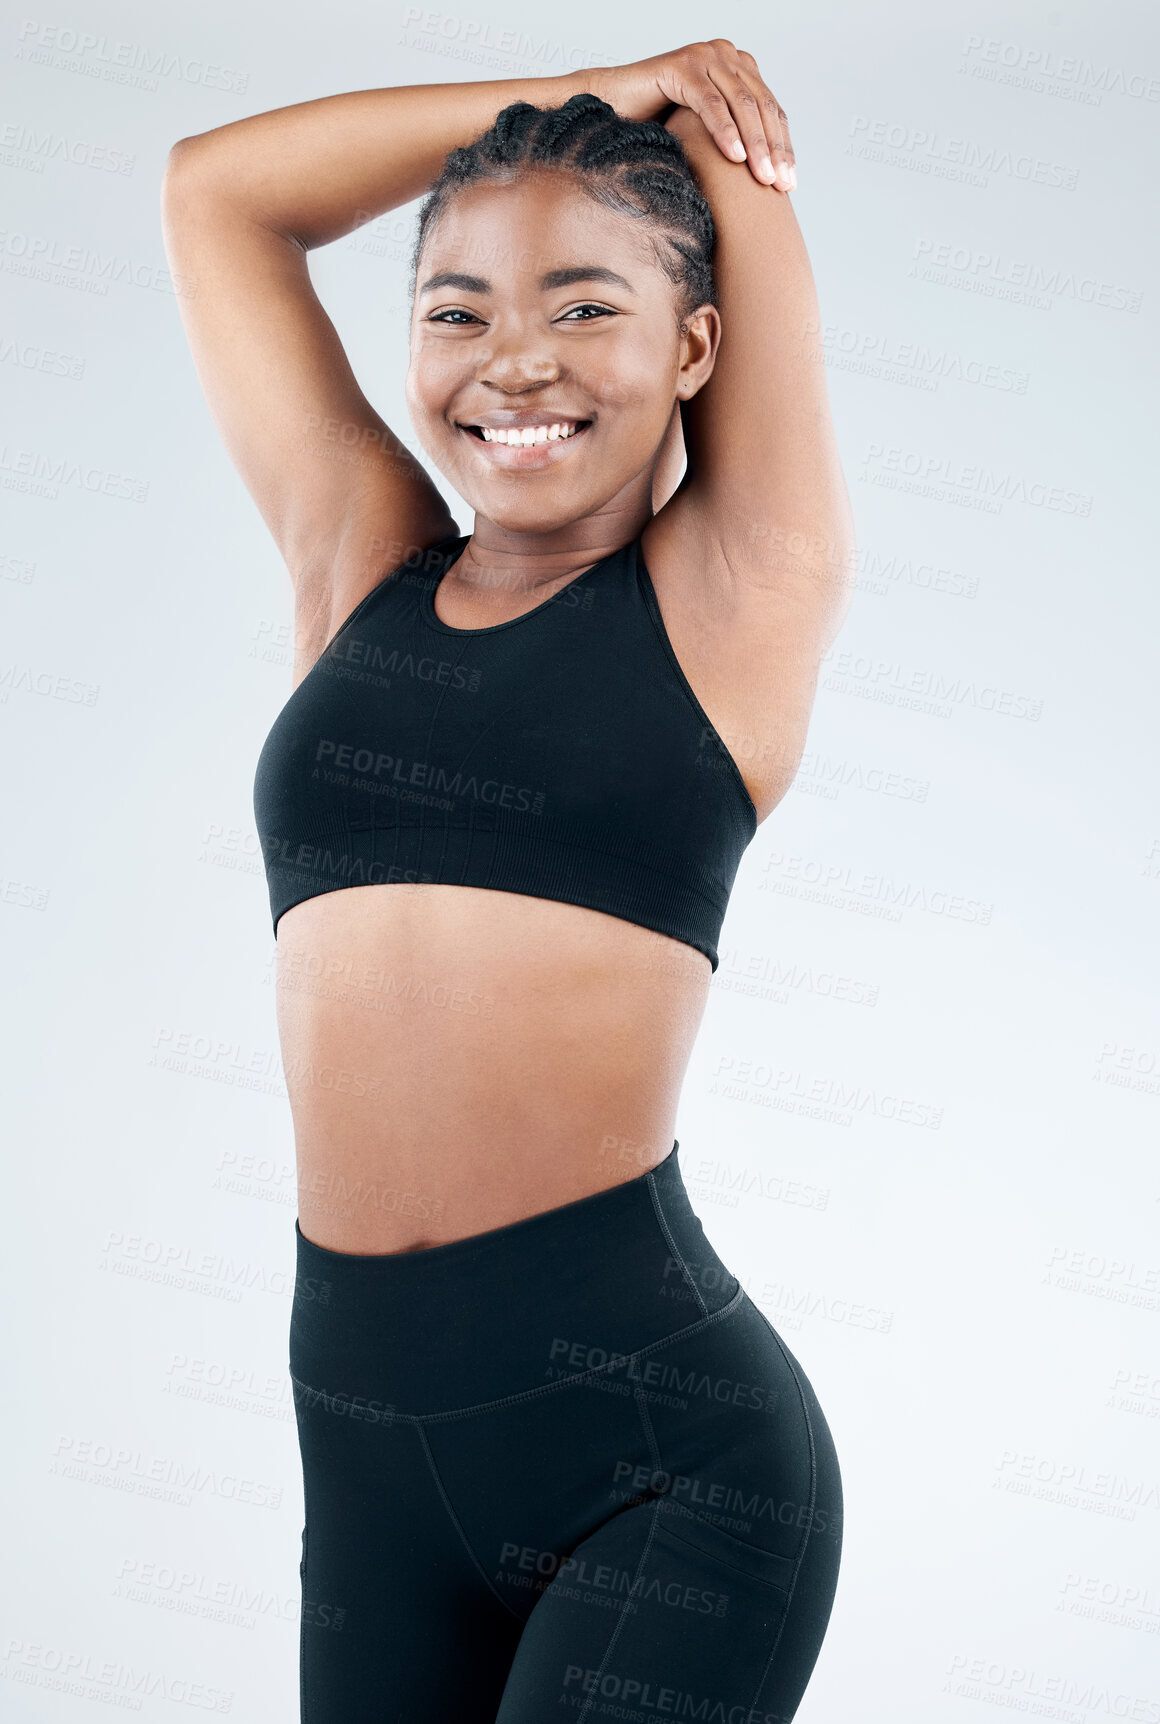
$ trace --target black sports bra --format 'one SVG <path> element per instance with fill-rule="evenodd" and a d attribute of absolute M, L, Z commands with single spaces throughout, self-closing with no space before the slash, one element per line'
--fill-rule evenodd
<path fill-rule="evenodd" d="M 464 630 L 447 625 L 435 615 L 434 589 L 470 538 L 460 535 L 414 555 L 363 597 L 275 719 L 258 760 L 253 798 L 275 925 L 290 906 L 332 890 L 377 883 L 428 882 L 496 889 L 589 907 L 671 936 L 704 953 L 718 967 L 717 941 L 739 862 L 757 827 L 756 812 L 737 766 L 688 685 L 667 636 L 638 538 L 589 568 L 535 609 L 492 627 Z"/>

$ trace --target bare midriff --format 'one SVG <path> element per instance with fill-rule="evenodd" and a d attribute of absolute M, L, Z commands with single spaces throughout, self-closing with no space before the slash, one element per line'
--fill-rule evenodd
<path fill-rule="evenodd" d="M 277 1016 L 296 1140 L 299 1226 L 307 1239 L 337 1252 L 386 1253 L 423 1249 L 504 1226 L 639 1177 L 671 1151 L 680 1090 L 708 995 L 711 967 L 705 954 L 679 941 L 598 911 L 502 891 L 434 884 L 385 884 L 338 890 L 306 900 L 283 913 L 277 929 Z"/>

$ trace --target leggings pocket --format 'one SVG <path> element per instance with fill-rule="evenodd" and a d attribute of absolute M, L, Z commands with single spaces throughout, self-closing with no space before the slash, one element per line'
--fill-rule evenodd
<path fill-rule="evenodd" d="M 766 1551 L 745 1541 L 682 1504 L 661 1498 L 657 1534 L 664 1535 L 690 1546 L 715 1560 L 784 1592 L 789 1592 L 796 1565 L 795 1559 Z"/>

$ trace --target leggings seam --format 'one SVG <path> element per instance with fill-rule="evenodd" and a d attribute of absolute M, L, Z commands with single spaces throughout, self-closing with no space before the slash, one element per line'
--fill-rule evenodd
<path fill-rule="evenodd" d="M 523 1619 L 502 1597 L 492 1582 L 469 1541 L 437 1469 L 426 1433 L 420 1422 L 416 1427 L 418 1437 L 432 1477 L 439 1493 L 445 1511 L 474 1567 L 491 1593 L 500 1604 L 502 1608 L 523 1625 Z"/>
<path fill-rule="evenodd" d="M 309 1546 L 309 1519 L 304 1507 L 303 1552 L 302 1561 L 300 1622 L 299 1627 L 299 1668 L 300 1724 L 306 1724 L 307 1715 L 306 1652 L 306 1609 L 308 1578 Z"/>
<path fill-rule="evenodd" d="M 307 1724 L 306 1647 L 306 1604 L 308 1596 L 310 1545 L 310 1488 L 304 1468 L 303 1473 L 303 1513 L 299 1639 L 299 1724 Z"/>
<path fill-rule="evenodd" d="M 623 1355 L 616 1356 L 602 1365 L 594 1366 L 553 1383 L 542 1385 L 489 1402 L 479 1403 L 468 1407 L 430 1415 L 394 1415 L 401 1419 L 421 1418 L 425 1424 L 465 1417 L 556 1392 L 561 1389 L 582 1383 L 587 1379 L 608 1373 L 678 1341 L 689 1338 L 711 1324 L 735 1314 L 741 1309 L 745 1289 L 739 1288 L 738 1294 L 717 1312 L 709 1314 L 682 1329 Z"/>
<path fill-rule="evenodd" d="M 816 1449 L 813 1424 L 797 1370 L 784 1344 L 767 1317 L 754 1302 L 754 1308 L 765 1324 L 783 1356 L 793 1378 L 804 1417 L 809 1445 L 810 1465 L 810 1494 L 808 1522 L 794 1566 L 787 1591 L 785 1607 L 766 1662 L 749 1705 L 751 1709 L 757 1706 L 761 1691 L 769 1674 L 782 1635 L 789 1617 L 800 1571 L 812 1534 L 817 1491 L 817 1470 Z"/>
<path fill-rule="evenodd" d="M 646 1398 L 643 1388 L 638 1384 L 635 1389 L 635 1399 L 637 1408 L 644 1430 L 655 1475 L 663 1470 L 663 1461 L 651 1419 L 648 1412 Z"/>
<path fill-rule="evenodd" d="M 729 1318 L 741 1311 L 745 1295 L 744 1288 L 739 1286 L 738 1291 L 726 1305 L 685 1327 L 633 1351 L 556 1381 L 493 1400 L 443 1412 L 424 1414 L 402 1413 L 391 1409 L 388 1423 L 400 1424 L 429 1425 L 473 1416 L 557 1392 L 631 1363 L 667 1346 L 689 1338 L 711 1325 Z M 291 1374 L 292 1381 L 301 1388 L 309 1390 L 314 1387 Z"/>
<path fill-rule="evenodd" d="M 654 1211 L 659 1225 L 671 1254 L 679 1264 L 703 1315 L 708 1315 L 708 1307 L 684 1258 L 676 1244 L 660 1201 L 654 1174 L 651 1170 L 646 1177 Z"/>
<path fill-rule="evenodd" d="M 577 1719 L 577 1724 L 584 1724 L 616 1644 L 626 1621 L 630 1603 L 643 1572 L 655 1537 L 660 1499 L 656 1501 L 650 1521 L 649 1531 L 627 1596 L 622 1605 L 621 1611 L 607 1646 L 588 1697 Z"/>

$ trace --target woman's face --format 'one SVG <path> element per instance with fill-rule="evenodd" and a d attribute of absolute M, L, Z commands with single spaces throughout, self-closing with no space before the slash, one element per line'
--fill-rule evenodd
<path fill-rule="evenodd" d="M 644 494 L 677 397 L 689 399 L 711 373 L 719 325 L 712 307 L 697 312 L 683 335 L 678 325 L 678 290 L 657 263 L 650 226 L 607 209 L 582 191 L 570 173 L 537 169 L 504 182 L 479 182 L 456 194 L 428 234 L 418 265 L 406 396 L 417 435 L 431 459 L 475 512 L 511 532 L 547 532 Z M 539 440 L 512 446 L 505 438 L 514 430 Z M 482 428 L 504 432 L 505 441 L 483 439 Z"/>

